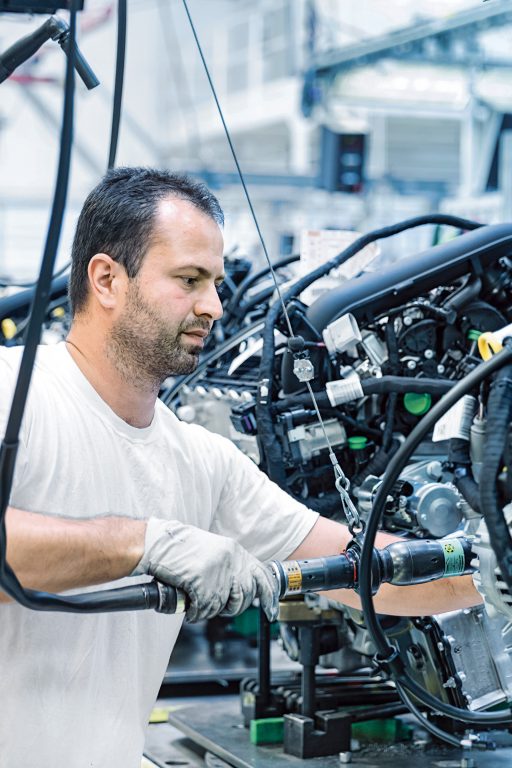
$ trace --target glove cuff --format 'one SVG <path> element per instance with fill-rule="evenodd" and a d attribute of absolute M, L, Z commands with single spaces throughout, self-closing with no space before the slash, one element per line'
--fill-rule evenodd
<path fill-rule="evenodd" d="M 165 533 L 169 533 L 169 530 L 172 526 L 173 521 L 166 520 L 155 517 L 149 517 L 146 522 L 146 526 L 144 550 L 143 556 L 136 567 L 129 576 L 137 576 L 149 573 L 150 559 L 150 554 L 154 544 Z"/>

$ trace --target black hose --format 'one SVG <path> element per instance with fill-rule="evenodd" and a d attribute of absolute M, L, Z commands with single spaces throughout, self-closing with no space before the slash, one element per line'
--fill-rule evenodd
<path fill-rule="evenodd" d="M 258 425 L 258 443 L 260 452 L 270 477 L 282 487 L 285 480 L 282 464 L 283 459 L 281 447 L 275 433 L 270 407 L 273 397 L 274 355 L 274 331 L 278 318 L 282 311 L 281 303 L 277 302 L 269 308 L 263 334 L 263 347 L 260 368 L 260 394 L 256 407 L 256 417 Z M 343 251 L 292 285 L 282 296 L 284 302 L 299 294 L 317 280 L 344 263 L 370 243 L 393 236 L 411 228 L 428 224 L 444 224 L 462 229 L 471 230 L 480 227 L 479 223 L 444 214 L 432 214 L 413 218 L 394 225 L 373 231 L 359 238 Z"/>
<path fill-rule="evenodd" d="M 385 426 L 382 439 L 382 447 L 384 451 L 388 451 L 391 445 L 394 428 L 395 417 L 397 401 L 398 401 L 398 394 L 395 392 L 391 392 L 388 397 L 386 405 L 385 420 Z"/>
<path fill-rule="evenodd" d="M 423 394 L 430 394 L 434 396 L 442 396 L 452 389 L 455 383 L 453 380 L 443 379 L 419 378 L 414 378 L 395 376 L 384 376 L 379 378 L 373 378 L 363 379 L 361 383 L 364 395 L 395 393 L 400 394 L 414 393 Z"/>
<path fill-rule="evenodd" d="M 385 334 L 386 344 L 388 352 L 388 364 L 389 372 L 394 375 L 399 375 L 401 368 L 399 353 L 398 343 L 394 327 L 394 320 L 389 319 L 386 325 Z"/>
<path fill-rule="evenodd" d="M 426 718 L 415 705 L 402 686 L 398 683 L 396 683 L 397 692 L 404 703 L 419 722 L 425 729 L 438 739 L 442 740 L 455 747 L 461 748 L 461 741 L 451 734 L 444 731 Z"/>
<path fill-rule="evenodd" d="M 127 25 L 127 0 L 118 0 L 117 52 L 116 53 L 116 65 L 111 132 L 108 162 L 108 169 L 112 169 L 115 164 L 120 126 L 125 64 Z"/>
<path fill-rule="evenodd" d="M 473 476 L 471 466 L 470 447 L 469 440 L 457 438 L 453 438 L 449 441 L 448 460 L 453 465 L 454 485 L 473 510 L 480 513 L 481 508 L 479 487 Z"/>
<path fill-rule="evenodd" d="M 69 51 L 67 61 L 59 161 L 53 203 L 38 283 L 35 292 L 25 338 L 25 343 L 4 439 L 0 447 L 0 588 L 26 608 L 47 611 L 76 612 L 96 612 L 134 610 L 153 608 L 167 612 L 175 612 L 178 595 L 173 587 L 164 586 L 160 588 L 155 581 L 132 586 L 69 596 L 57 595 L 34 590 L 24 590 L 6 559 L 7 537 L 6 533 L 5 514 L 9 502 L 19 440 L 19 434 L 33 369 L 42 324 L 46 311 L 54 264 L 60 236 L 67 195 L 71 161 L 74 107 L 74 69 L 76 45 L 76 3 L 71 0 Z"/>
<path fill-rule="evenodd" d="M 275 291 L 275 286 L 271 285 L 268 285 L 256 294 L 252 295 L 246 302 L 240 304 L 232 313 L 230 324 L 238 320 L 246 315 L 254 308 L 270 299 Z"/>
<path fill-rule="evenodd" d="M 415 682 L 405 670 L 397 651 L 389 643 L 379 623 L 373 602 L 372 589 L 372 562 L 375 539 L 388 495 L 413 453 L 438 420 L 463 396 L 478 387 L 486 379 L 505 366 L 512 362 L 512 350 L 506 347 L 489 360 L 481 364 L 452 388 L 415 427 L 393 458 L 378 490 L 367 522 L 360 561 L 360 571 L 359 590 L 366 625 L 377 649 L 376 661 L 383 668 L 396 677 L 401 684 L 420 701 L 429 707 L 449 717 L 475 725 L 481 726 L 510 724 L 512 720 L 512 712 L 480 713 L 468 711 L 442 702 Z"/>
<path fill-rule="evenodd" d="M 30 307 L 34 300 L 37 283 L 25 290 L 0 298 L 0 318 L 5 318 L 23 312 L 26 316 Z M 53 276 L 48 295 L 52 297 L 59 294 L 65 297 L 67 293 L 68 279 L 68 275 L 62 276 Z"/>
<path fill-rule="evenodd" d="M 224 310 L 226 313 L 238 315 L 238 307 L 243 296 L 250 287 L 267 275 L 270 271 L 269 265 L 254 274 L 249 274 L 240 284 L 232 297 L 227 304 Z M 276 261 L 273 266 L 274 271 L 284 267 L 299 260 L 301 254 L 293 254 Z"/>
<path fill-rule="evenodd" d="M 360 380 L 364 396 L 376 394 L 405 394 L 409 393 L 424 394 L 429 394 L 440 397 L 452 389 L 455 383 L 453 380 L 448 380 L 424 378 L 414 378 L 395 376 L 385 376 L 378 378 L 371 378 Z M 311 397 L 308 392 L 284 398 L 273 403 L 270 410 L 274 413 L 281 413 L 293 407 L 311 405 Z M 314 394 L 319 407 L 332 407 L 326 392 L 321 391 Z"/>
<path fill-rule="evenodd" d="M 490 541 L 503 577 L 508 587 L 512 592 L 512 538 L 498 498 L 497 477 L 503 465 L 503 456 L 508 436 L 512 414 L 512 366 L 507 366 L 498 372 L 490 390 L 487 402 L 487 416 L 483 452 L 483 459 L 480 477 L 480 495 L 481 509 L 488 529 Z"/>
<path fill-rule="evenodd" d="M 38 283 L 35 292 L 29 321 L 25 337 L 25 343 L 5 434 L 0 450 L 0 585 L 8 595 L 27 607 L 38 607 L 38 600 L 27 597 L 14 573 L 6 561 L 6 537 L 5 514 L 9 501 L 19 441 L 19 434 L 30 383 L 42 322 L 45 314 L 49 289 L 51 282 L 54 263 L 59 241 L 66 202 L 70 168 L 73 128 L 74 104 L 74 70 L 76 43 L 76 3 L 72 1 L 70 16 L 70 42 L 67 60 L 60 148 L 57 176 L 51 214 Z"/>
<path fill-rule="evenodd" d="M 481 278 L 477 277 L 475 279 L 458 291 L 443 304 L 443 308 L 446 310 L 453 310 L 457 313 L 464 306 L 475 298 L 479 297 L 482 286 Z"/>
<path fill-rule="evenodd" d="M 391 459 L 397 451 L 400 446 L 399 440 L 392 440 L 387 450 L 383 446 L 376 451 L 373 456 L 361 471 L 352 477 L 351 482 L 352 487 L 358 487 L 368 476 L 373 475 L 379 477 L 383 474 L 388 466 Z"/>

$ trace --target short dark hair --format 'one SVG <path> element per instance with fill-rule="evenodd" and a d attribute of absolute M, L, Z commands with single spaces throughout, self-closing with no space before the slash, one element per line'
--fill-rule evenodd
<path fill-rule="evenodd" d="M 136 277 L 144 257 L 151 244 L 155 217 L 159 201 L 167 197 L 175 197 L 187 200 L 222 226 L 224 221 L 223 213 L 218 201 L 205 185 L 190 178 L 184 174 L 148 168 L 134 167 L 120 167 L 109 171 L 87 197 L 79 217 L 72 246 L 72 264 L 69 285 L 69 296 L 72 316 L 84 308 L 88 294 L 88 263 L 95 253 L 106 253 L 115 261 L 123 265 L 130 278 Z"/>

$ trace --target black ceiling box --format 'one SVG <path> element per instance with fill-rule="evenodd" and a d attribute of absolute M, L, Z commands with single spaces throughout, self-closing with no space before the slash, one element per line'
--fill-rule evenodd
<path fill-rule="evenodd" d="M 53 13 L 58 9 L 65 9 L 69 10 L 71 4 L 70 0 L 61 0 L 60 2 L 49 0 L 0 0 L 0 12 L 36 13 L 47 14 Z M 76 10 L 83 10 L 84 2 L 82 1 L 75 3 Z"/>

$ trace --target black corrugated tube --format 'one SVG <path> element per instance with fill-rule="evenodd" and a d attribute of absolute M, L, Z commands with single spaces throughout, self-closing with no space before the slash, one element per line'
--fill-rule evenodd
<path fill-rule="evenodd" d="M 481 509 L 488 529 L 491 545 L 494 551 L 503 577 L 509 589 L 512 590 L 512 540 L 498 495 L 497 478 L 502 467 L 503 457 L 512 415 L 512 365 L 508 365 L 498 372 L 491 387 L 487 404 L 487 418 L 484 442 L 484 456 L 480 478 L 480 497 Z"/>
<path fill-rule="evenodd" d="M 480 493 L 478 485 L 474 479 L 471 468 L 470 447 L 469 440 L 457 438 L 452 438 L 449 443 L 448 461 L 454 465 L 454 485 L 474 511 L 481 512 Z"/>
<path fill-rule="evenodd" d="M 364 395 L 393 393 L 400 394 L 414 393 L 421 394 L 430 394 L 434 396 L 441 396 L 445 394 L 453 387 L 456 382 L 452 380 L 444 379 L 418 378 L 413 378 L 398 376 L 383 376 L 379 378 L 373 378 L 363 379 L 361 383 Z"/>

